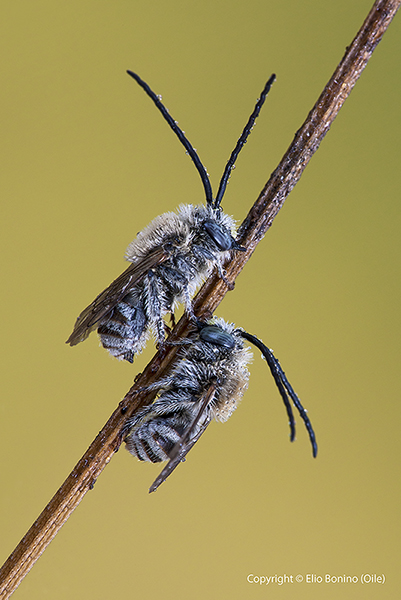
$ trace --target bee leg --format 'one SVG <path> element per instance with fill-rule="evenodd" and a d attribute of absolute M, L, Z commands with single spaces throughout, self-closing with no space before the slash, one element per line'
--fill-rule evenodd
<path fill-rule="evenodd" d="M 219 261 L 216 265 L 217 270 L 220 277 L 224 282 L 227 286 L 230 291 L 233 291 L 235 287 L 235 283 L 229 281 L 226 277 L 226 272 Z"/>
<path fill-rule="evenodd" d="M 196 321 L 196 317 L 194 312 L 193 309 L 192 301 L 190 296 L 188 286 L 184 286 L 184 297 L 185 309 L 188 316 L 190 320 L 195 321 Z"/>
<path fill-rule="evenodd" d="M 156 343 L 157 347 L 162 347 L 165 339 L 165 323 L 162 316 L 162 311 L 161 298 L 163 297 L 162 292 L 159 288 L 158 282 L 154 272 L 150 269 L 144 282 L 144 291 L 146 296 L 145 301 L 146 309 L 150 321 L 154 323 L 154 331 L 156 338 Z"/>
<path fill-rule="evenodd" d="M 169 313 L 170 319 L 170 325 L 168 325 L 165 321 L 164 324 L 165 332 L 167 335 L 168 336 L 171 332 L 172 330 L 175 326 L 176 325 L 175 316 L 173 312 L 171 312 Z"/>
<path fill-rule="evenodd" d="M 166 335 L 166 324 L 162 317 L 161 313 L 161 311 L 156 320 L 157 345 L 158 349 L 159 348 L 163 347 L 165 341 Z"/>
<path fill-rule="evenodd" d="M 165 321 L 164 323 L 164 327 L 165 333 L 167 336 L 171 333 L 172 329 L 172 327 L 170 327 Z"/>

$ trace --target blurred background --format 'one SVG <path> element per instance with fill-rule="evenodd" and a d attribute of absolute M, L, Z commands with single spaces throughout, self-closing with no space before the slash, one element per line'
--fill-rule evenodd
<path fill-rule="evenodd" d="M 137 462 L 122 448 L 15 593 L 15 599 L 200 598 L 394 598 L 399 585 L 399 365 L 400 95 L 401 15 L 397 16 L 302 178 L 217 313 L 258 336 L 274 350 L 310 415 L 319 443 L 319 456 L 313 460 L 307 434 L 298 417 L 297 441 L 290 445 L 286 412 L 266 366 L 255 351 L 249 389 L 235 415 L 225 424 L 213 423 L 185 461 L 154 495 L 147 490 L 162 467 Z M 185 202 L 203 203 L 203 185 L 188 156 L 146 95 L 124 71 L 134 69 L 159 93 L 205 163 L 216 191 L 223 168 L 267 78 L 275 71 L 277 80 L 233 174 L 223 203 L 225 211 L 241 222 L 293 138 L 368 13 L 373 0 L 224 2 L 133 1 L 3 2 L 1 10 L 1 222 L 2 338 L 0 432 L 0 563 L 4 561 L 62 483 L 153 354 L 152 343 L 133 365 L 116 362 L 99 345 L 96 335 L 73 349 L 65 344 L 79 312 L 125 268 L 124 248 L 152 218 Z M 358 583 L 306 583 L 306 575 L 358 577 Z M 257 577 L 292 575 L 295 583 L 258 585 Z M 359 583 L 365 573 L 386 576 L 385 585 Z"/>

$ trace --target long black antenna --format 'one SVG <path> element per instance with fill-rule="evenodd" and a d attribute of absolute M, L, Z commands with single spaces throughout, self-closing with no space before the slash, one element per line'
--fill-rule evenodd
<path fill-rule="evenodd" d="M 240 335 L 247 340 L 255 345 L 261 351 L 267 362 L 275 381 L 286 407 L 291 431 L 290 438 L 292 442 L 295 438 L 295 423 L 291 405 L 288 396 L 290 397 L 304 422 L 307 429 L 312 447 L 313 456 L 316 457 L 317 453 L 317 446 L 315 434 L 311 423 L 306 411 L 302 405 L 300 400 L 293 389 L 285 375 L 279 362 L 275 357 L 272 351 L 265 346 L 258 338 L 242 330 L 238 330 Z"/>
<path fill-rule="evenodd" d="M 249 119 L 228 161 L 219 185 L 218 192 L 213 206 L 215 209 L 219 208 L 228 183 L 231 172 L 234 167 L 236 160 L 252 129 L 256 119 L 258 116 L 272 85 L 276 79 L 276 75 L 272 74 L 265 86 L 258 101 L 255 106 L 254 110 Z"/>
<path fill-rule="evenodd" d="M 176 122 L 171 116 L 168 111 L 159 98 L 151 89 L 148 84 L 141 79 L 137 74 L 127 69 L 127 72 L 143 89 L 152 100 L 179 139 L 186 149 L 189 155 L 193 161 L 202 181 L 204 187 L 207 204 L 211 206 L 215 209 L 219 208 L 227 186 L 230 176 L 238 156 L 248 137 L 258 116 L 272 85 L 276 78 L 274 73 L 267 82 L 243 131 L 227 163 L 219 185 L 218 194 L 213 202 L 213 195 L 210 180 L 206 170 L 201 161 L 196 151 Z"/>
<path fill-rule="evenodd" d="M 189 155 L 193 161 L 202 181 L 205 190 L 206 200 L 208 205 L 213 205 L 213 197 L 212 190 L 209 178 L 205 168 L 202 163 L 197 153 L 191 144 L 163 104 L 160 99 L 142 79 L 135 73 L 127 69 L 127 72 L 144 90 L 152 100 L 179 139 L 186 149 Z"/>

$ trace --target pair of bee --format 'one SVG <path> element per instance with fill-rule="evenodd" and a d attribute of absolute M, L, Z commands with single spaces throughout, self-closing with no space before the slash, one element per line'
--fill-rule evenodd
<path fill-rule="evenodd" d="M 136 354 L 141 352 L 152 333 L 159 345 L 165 342 L 165 315 L 172 314 L 177 303 L 183 302 L 187 313 L 195 325 L 196 331 L 180 343 L 181 347 L 177 360 L 170 373 L 148 387 L 159 393 L 153 404 L 140 410 L 129 419 L 125 428 L 125 441 L 128 450 L 140 460 L 154 462 L 169 461 L 149 490 L 154 491 L 180 463 L 206 429 L 212 419 L 226 421 L 236 408 L 248 384 L 249 374 L 247 367 L 252 355 L 244 343 L 250 342 L 258 348 L 266 360 L 285 405 L 289 420 L 291 441 L 295 439 L 295 423 L 291 402 L 296 407 L 308 430 L 314 457 L 318 452 L 314 432 L 306 412 L 273 354 L 258 338 L 220 319 L 214 319 L 206 323 L 198 321 L 194 314 L 191 300 L 198 286 L 216 268 L 228 286 L 223 266 L 230 253 L 245 250 L 236 241 L 235 221 L 220 208 L 230 175 L 240 151 L 247 139 L 276 76 L 270 77 L 226 165 L 215 200 L 207 172 L 193 147 L 159 98 L 137 74 L 128 71 L 152 100 L 190 155 L 202 180 L 206 197 L 206 205 L 181 205 L 177 212 L 169 212 L 156 217 L 127 248 L 126 257 L 131 265 L 81 313 L 67 342 L 73 346 L 86 339 L 92 330 L 97 329 L 102 344 L 113 356 L 132 363 Z"/>

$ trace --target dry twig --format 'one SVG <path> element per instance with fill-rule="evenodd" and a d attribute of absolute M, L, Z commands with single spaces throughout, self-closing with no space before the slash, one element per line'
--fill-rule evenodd
<path fill-rule="evenodd" d="M 377 0 L 362 26 L 324 90 L 302 126 L 296 134 L 292 143 L 241 226 L 239 232 L 239 242 L 246 247 L 246 252 L 237 253 L 226 267 L 228 280 L 234 281 L 269 228 L 288 195 L 300 178 L 304 169 L 330 127 L 337 114 L 356 82 L 399 7 L 401 0 Z M 150 402 L 151 398 L 136 391 L 162 375 L 172 362 L 176 351 L 174 346 L 166 346 L 157 353 L 125 397 L 74 469 L 0 570 L 0 599 L 4 600 L 11 595 L 81 500 L 88 490 L 92 488 L 97 478 L 120 445 L 122 428 L 127 417 L 132 415 L 139 407 Z M 217 276 L 210 276 L 194 300 L 194 310 L 199 317 L 212 315 L 228 290 L 226 284 Z M 185 314 L 171 333 L 172 340 L 185 336 L 188 331 L 188 321 Z"/>

